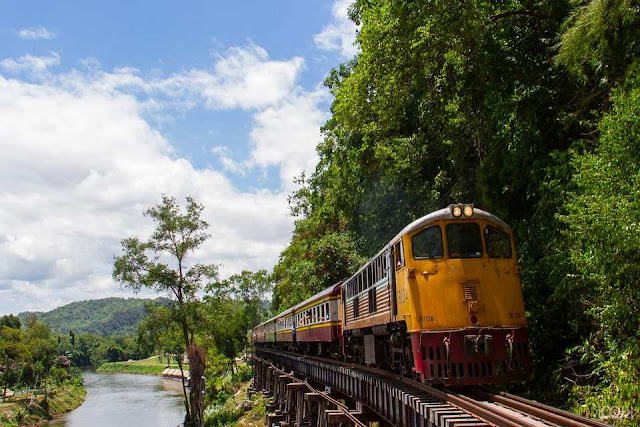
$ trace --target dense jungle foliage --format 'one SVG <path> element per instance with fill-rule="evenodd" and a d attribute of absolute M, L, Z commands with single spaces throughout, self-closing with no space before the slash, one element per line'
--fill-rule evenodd
<path fill-rule="evenodd" d="M 412 220 L 455 202 L 472 203 L 501 217 L 513 226 L 516 235 L 534 364 L 532 379 L 520 392 L 619 424 L 639 425 L 640 386 L 640 186 L 640 3 L 635 0 L 555 0 L 541 1 L 357 0 L 350 9 L 350 18 L 360 26 L 357 43 L 361 52 L 352 60 L 335 68 L 325 82 L 335 98 L 317 150 L 321 160 L 312 176 L 301 178 L 302 188 L 290 198 L 292 212 L 297 218 L 294 234 L 275 269 L 274 309 L 283 309 L 347 276 Z"/>

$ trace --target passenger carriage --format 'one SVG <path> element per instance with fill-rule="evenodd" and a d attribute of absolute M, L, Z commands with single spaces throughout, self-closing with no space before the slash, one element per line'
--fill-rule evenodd
<path fill-rule="evenodd" d="M 268 321 L 264 323 L 264 329 L 265 343 L 269 346 L 274 347 L 276 342 L 276 331 L 275 318 L 273 318 L 268 320 Z"/>
<path fill-rule="evenodd" d="M 276 342 L 280 344 L 281 343 L 287 343 L 290 345 L 287 346 L 289 349 L 293 347 L 294 337 L 294 309 L 290 308 L 277 316 L 275 321 L 276 335 Z"/>
<path fill-rule="evenodd" d="M 296 341 L 299 348 L 317 354 L 335 354 L 341 350 L 341 326 L 338 308 L 338 302 L 342 285 L 338 283 L 313 296 L 294 307 Z"/>

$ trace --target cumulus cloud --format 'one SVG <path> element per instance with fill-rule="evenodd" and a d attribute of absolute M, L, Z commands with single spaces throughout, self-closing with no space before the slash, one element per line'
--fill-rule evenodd
<path fill-rule="evenodd" d="M 355 44 L 357 26 L 348 18 L 348 8 L 354 2 L 351 0 L 335 0 L 332 9 L 333 21 L 325 26 L 320 33 L 314 35 L 314 40 L 316 44 L 320 49 L 330 51 L 338 51 L 344 58 L 351 58 L 357 54 L 358 50 Z"/>
<path fill-rule="evenodd" d="M 22 56 L 17 59 L 9 58 L 0 61 L 0 68 L 8 72 L 16 74 L 24 72 L 38 76 L 43 74 L 49 68 L 55 66 L 60 65 L 61 61 L 60 55 L 52 51 L 49 56 L 40 56 L 26 55 Z"/>
<path fill-rule="evenodd" d="M 281 182 L 289 189 L 293 189 L 293 179 L 298 176 L 304 171 L 313 171 L 318 159 L 316 154 L 315 147 L 321 140 L 320 128 L 329 116 L 320 106 L 329 99 L 329 95 L 325 88 L 318 88 L 311 92 L 298 92 L 285 101 L 261 111 L 254 116 L 254 123 L 250 135 L 253 146 L 250 159 L 256 164 L 265 167 L 271 165 L 279 166 Z"/>
<path fill-rule="evenodd" d="M 211 153 L 217 157 L 221 163 L 225 171 L 237 174 L 242 176 L 246 175 L 246 169 L 252 166 L 247 162 L 243 162 L 237 161 L 230 157 L 230 149 L 226 146 L 216 146 L 211 148 Z"/>
<path fill-rule="evenodd" d="M 56 37 L 56 34 L 44 27 L 40 26 L 40 27 L 23 28 L 17 31 L 16 32 L 17 37 L 21 39 L 29 40 L 40 39 L 52 39 Z"/>
<path fill-rule="evenodd" d="M 138 69 L 131 67 L 119 67 L 110 72 L 102 70 L 95 61 L 90 61 L 87 73 L 77 71 L 56 77 L 58 83 L 73 89 L 82 89 L 89 85 L 96 90 L 110 92 L 126 90 L 137 91 L 152 96 L 163 96 L 172 102 L 181 101 L 186 108 L 193 107 L 193 102 L 203 102 L 209 108 L 215 110 L 228 110 L 232 109 L 253 110 L 265 108 L 286 98 L 297 86 L 297 80 L 304 66 L 304 58 L 296 57 L 286 60 L 272 60 L 262 47 L 250 43 L 243 47 L 233 46 L 218 56 L 211 69 L 192 69 L 179 72 L 166 77 L 144 78 Z"/>
<path fill-rule="evenodd" d="M 43 72 L 60 62 L 60 56 L 52 56 L 41 65 L 25 57 L 0 61 L 3 70 L 13 73 L 43 71 L 36 77 L 25 78 L 0 76 L 0 146 L 0 192 L 3 202 L 0 206 L 0 312 L 50 308 L 74 300 L 116 295 L 131 295 L 129 290 L 121 290 L 110 278 L 113 254 L 119 253 L 119 240 L 128 236 L 147 236 L 152 227 L 141 211 L 159 201 L 160 192 L 181 198 L 189 194 L 205 205 L 205 214 L 213 237 L 195 257 L 200 261 L 223 263 L 223 276 L 245 269 L 271 268 L 289 238 L 292 224 L 287 205 L 288 184 L 280 190 L 239 191 L 222 171 L 196 168 L 191 162 L 177 155 L 173 144 L 145 117 L 149 109 L 166 110 L 168 103 L 179 103 L 187 108 L 199 104 L 218 109 L 248 109 L 253 116 L 252 151 L 248 158 L 240 162 L 233 161 L 227 148 L 214 149 L 228 172 L 241 167 L 280 166 L 283 182 L 303 169 L 314 167 L 314 147 L 319 137 L 318 128 L 325 116 L 318 109 L 324 95 L 319 90 L 307 93 L 295 84 L 303 62 L 298 58 L 282 61 L 272 61 L 262 47 L 232 48 L 216 60 L 212 70 L 192 70 L 162 78 L 146 78 L 132 67 L 103 72 L 98 66 L 59 74 Z"/>

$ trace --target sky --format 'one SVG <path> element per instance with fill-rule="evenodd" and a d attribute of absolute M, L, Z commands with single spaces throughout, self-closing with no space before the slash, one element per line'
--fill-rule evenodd
<path fill-rule="evenodd" d="M 129 237 L 148 237 L 154 225 L 141 212 L 160 201 L 162 193 L 183 201 L 189 194 L 205 206 L 204 217 L 209 223 L 210 240 L 192 257 L 196 261 L 219 264 L 222 279 L 245 269 L 271 269 L 291 237 L 294 218 L 290 217 L 287 197 L 295 188 L 294 177 L 313 170 L 317 161 L 315 147 L 321 139 L 320 128 L 329 116 L 331 96 L 321 83 L 330 70 L 358 53 L 354 44 L 357 27 L 347 19 L 348 0 L 200 1 L 3 1 L 0 28 L 0 314 L 49 309 L 74 301 L 112 296 L 132 297 L 132 292 L 111 280 L 113 257 L 120 253 L 120 240 Z"/>

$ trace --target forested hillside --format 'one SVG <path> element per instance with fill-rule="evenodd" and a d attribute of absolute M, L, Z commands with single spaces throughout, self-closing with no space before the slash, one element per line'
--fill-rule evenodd
<path fill-rule="evenodd" d="M 122 335 L 132 335 L 137 333 L 140 321 L 147 315 L 147 304 L 159 304 L 166 305 L 171 302 L 164 298 L 146 299 L 131 298 L 127 299 L 119 298 L 104 298 L 104 299 L 81 301 L 71 303 L 47 312 L 22 312 L 17 316 L 24 322 L 29 315 L 34 315 L 42 322 L 50 326 L 53 330 L 62 334 L 68 334 L 70 330 L 77 334 Z"/>
<path fill-rule="evenodd" d="M 534 363 L 533 378 L 522 392 L 593 415 L 610 405 L 621 408 L 620 423 L 639 422 L 629 410 L 640 406 L 640 285 L 640 10 L 637 0 L 470 1 L 466 2 L 357 0 L 351 8 L 351 19 L 361 25 L 357 41 L 361 54 L 333 70 L 325 83 L 334 95 L 331 117 L 323 128 L 324 139 L 317 147 L 320 161 L 313 175 L 301 179 L 303 186 L 291 199 L 292 211 L 297 218 L 294 234 L 275 269 L 274 306 L 278 309 L 288 307 L 353 272 L 362 261 L 373 254 L 410 221 L 455 202 L 472 203 L 499 216 L 512 225 L 516 234 Z"/>

